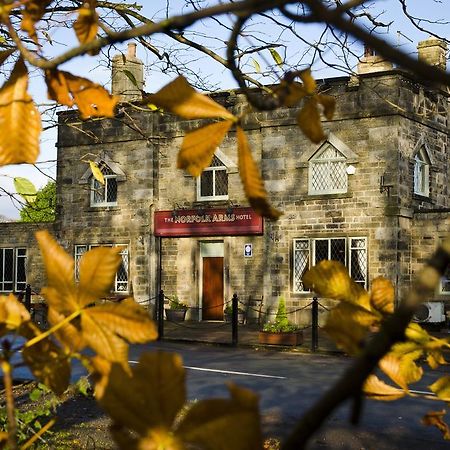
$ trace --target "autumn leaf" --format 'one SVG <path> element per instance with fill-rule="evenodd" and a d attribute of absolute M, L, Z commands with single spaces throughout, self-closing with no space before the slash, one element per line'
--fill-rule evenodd
<path fill-rule="evenodd" d="M 4 84 L 0 90 L 0 166 L 10 164 L 31 163 L 35 162 L 39 153 L 39 139 L 41 131 L 41 121 L 39 112 L 33 102 L 27 91 L 28 83 L 28 73 L 22 57 L 16 63 L 8 81 Z"/>
<path fill-rule="evenodd" d="M 256 164 L 252 156 L 246 136 L 240 125 L 237 129 L 238 155 L 239 165 L 239 172 L 246 196 L 253 209 L 259 214 L 265 217 L 276 220 L 282 213 L 271 206 L 267 198 L 267 193 L 264 186 L 264 183 L 260 175 Z"/>
<path fill-rule="evenodd" d="M 0 336 L 2 336 L 13 330 L 17 330 L 23 323 L 31 320 L 30 314 L 25 307 L 12 293 L 7 296 L 0 296 Z"/>
<path fill-rule="evenodd" d="M 300 83 L 293 81 L 282 80 L 280 84 L 273 90 L 279 97 L 281 102 L 284 106 L 291 107 L 297 105 L 303 97 L 304 98 L 307 94 L 307 93 L 303 85 Z"/>
<path fill-rule="evenodd" d="M 450 375 L 446 375 L 437 380 L 437 381 L 430 386 L 431 391 L 435 393 L 437 397 L 444 401 L 449 402 L 450 402 Z"/>
<path fill-rule="evenodd" d="M 370 293 L 370 299 L 371 303 L 376 310 L 383 314 L 392 314 L 394 311 L 394 288 L 391 282 L 383 277 L 379 277 L 372 280 L 372 287 Z"/>
<path fill-rule="evenodd" d="M 118 96 L 110 95 L 107 90 L 100 85 L 82 77 L 75 76 L 68 72 L 55 70 L 47 70 L 45 73 L 45 78 L 48 90 L 48 95 L 50 99 L 54 100 L 63 105 L 71 106 L 75 103 L 79 109 L 81 118 L 84 120 L 94 117 L 114 117 L 114 109 L 119 100 Z"/>
<path fill-rule="evenodd" d="M 146 101 L 186 119 L 221 118 L 226 120 L 235 122 L 237 120 L 234 115 L 227 111 L 224 107 L 208 97 L 197 92 L 192 88 L 184 77 L 180 76 L 164 87 L 155 94 L 150 95 L 146 97 Z"/>
<path fill-rule="evenodd" d="M 315 80 L 312 76 L 310 68 L 307 68 L 307 69 L 300 71 L 298 74 L 303 83 L 303 86 L 307 95 L 311 95 L 315 93 L 317 88 L 317 85 Z"/>
<path fill-rule="evenodd" d="M 270 47 L 269 46 L 269 51 L 273 59 L 277 65 L 281 67 L 283 65 L 283 61 L 281 56 L 280 55 L 274 48 Z"/>
<path fill-rule="evenodd" d="M 422 423 L 427 426 L 435 426 L 440 431 L 441 431 L 445 440 L 450 440 L 450 428 L 446 422 L 444 422 L 443 418 L 447 412 L 444 410 L 440 411 L 431 411 L 426 414 L 422 419 Z"/>
<path fill-rule="evenodd" d="M 405 397 L 406 393 L 402 390 L 387 384 L 374 375 L 369 375 L 364 384 L 363 388 L 363 392 L 370 398 L 376 400 L 387 401 L 391 401 L 399 399 Z"/>
<path fill-rule="evenodd" d="M 89 163 L 91 171 L 95 179 L 101 183 L 103 185 L 105 184 L 105 180 L 104 176 L 102 172 L 98 166 L 94 161 L 89 160 Z"/>
<path fill-rule="evenodd" d="M 317 94 L 316 97 L 317 101 L 323 106 L 323 112 L 325 116 L 329 121 L 333 118 L 335 110 L 336 102 L 335 98 L 331 96 L 321 94 Z"/>
<path fill-rule="evenodd" d="M 76 35 L 78 39 L 81 44 L 85 44 L 91 42 L 96 38 L 98 30 L 98 21 L 99 17 L 95 10 L 95 1 L 90 1 L 92 2 L 87 3 L 78 10 L 78 17 L 73 25 Z M 92 50 L 87 53 L 92 56 L 98 54 L 100 50 Z"/>
<path fill-rule="evenodd" d="M 35 26 L 35 25 L 43 16 L 47 7 L 54 0 L 40 0 L 34 1 L 32 0 L 25 3 L 25 7 L 22 13 L 21 29 L 28 33 L 29 37 L 38 45 L 38 41 Z"/>
<path fill-rule="evenodd" d="M 14 48 L 11 48 L 11 49 L 0 51 L 0 66 L 4 64 L 3 63 L 18 49 Z"/>
<path fill-rule="evenodd" d="M 356 304 L 371 311 L 368 293 L 358 284 L 351 279 L 348 273 L 348 269 L 341 263 L 337 261 L 328 260 L 324 260 L 307 271 L 303 277 L 303 282 L 305 286 L 311 289 L 321 296 L 324 297 Z"/>
<path fill-rule="evenodd" d="M 297 122 L 300 128 L 305 135 L 314 143 L 319 143 L 326 138 L 322 128 L 320 116 L 317 106 L 317 100 L 314 96 L 305 101 L 304 105 L 297 116 Z"/>
<path fill-rule="evenodd" d="M 66 348 L 79 350 L 86 344 L 95 350 L 98 354 L 106 359 L 127 365 L 128 342 L 142 343 L 156 338 L 156 330 L 146 311 L 131 299 L 115 304 L 109 303 L 96 306 L 90 306 L 95 300 L 108 294 L 121 260 L 120 247 L 112 248 L 96 248 L 85 253 L 80 260 L 80 282 L 76 285 L 73 276 L 74 261 L 57 243 L 47 231 L 38 231 L 36 235 L 47 271 L 47 286 L 42 289 L 42 293 L 46 299 L 49 307 L 48 320 L 54 326 L 62 326 L 54 333 Z M 60 325 L 64 320 L 68 323 Z"/>
<path fill-rule="evenodd" d="M 419 381 L 423 375 L 423 371 L 414 361 L 420 357 L 422 352 L 417 351 L 400 357 L 399 357 L 393 353 L 388 354 L 379 361 L 379 366 L 383 372 L 387 375 L 399 386 L 406 391 L 408 391 L 408 385 L 415 382 Z"/>
<path fill-rule="evenodd" d="M 222 141 L 233 123 L 230 119 L 208 125 L 188 133 L 185 136 L 180 150 L 178 154 L 177 163 L 177 168 L 185 170 L 193 176 L 199 176 L 203 170 L 210 165 L 216 149 Z"/>

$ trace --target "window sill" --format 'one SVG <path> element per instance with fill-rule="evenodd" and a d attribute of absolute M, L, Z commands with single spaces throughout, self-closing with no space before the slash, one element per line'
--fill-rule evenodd
<path fill-rule="evenodd" d="M 117 205 L 94 205 L 96 206 L 91 205 L 88 207 L 88 211 L 94 212 L 95 211 L 102 211 L 106 210 L 109 211 L 113 211 L 120 210 L 120 207 Z"/>
<path fill-rule="evenodd" d="M 307 194 L 302 196 L 300 200 L 309 200 L 307 199 L 314 200 L 322 200 L 346 198 L 353 198 L 353 194 L 348 192 L 346 193 L 340 193 L 320 194 Z"/>
<path fill-rule="evenodd" d="M 413 200 L 416 200 L 429 203 L 432 204 L 434 203 L 430 196 L 427 196 L 416 193 L 413 193 Z"/>
<path fill-rule="evenodd" d="M 211 199 L 207 200 L 199 200 L 195 201 L 192 203 L 193 207 L 203 207 L 207 206 L 211 204 L 215 206 L 222 206 L 227 207 L 231 206 L 230 203 L 229 199 L 220 199 L 216 200 Z"/>

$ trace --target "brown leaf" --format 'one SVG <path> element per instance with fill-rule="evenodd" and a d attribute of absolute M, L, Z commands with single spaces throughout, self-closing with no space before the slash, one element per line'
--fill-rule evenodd
<path fill-rule="evenodd" d="M 304 88 L 307 94 L 310 95 L 314 94 L 316 90 L 317 86 L 315 79 L 312 77 L 310 68 L 307 68 L 307 69 L 300 71 L 298 74 L 303 83 Z"/>
<path fill-rule="evenodd" d="M 337 261 L 328 260 L 324 260 L 307 271 L 303 277 L 303 282 L 305 286 L 311 289 L 321 296 L 324 297 L 356 304 L 370 311 L 369 295 L 361 286 L 353 281 L 348 274 L 348 269 L 341 263 Z"/>
<path fill-rule="evenodd" d="M 304 87 L 301 83 L 295 82 L 291 82 L 284 80 L 279 84 L 279 86 L 273 90 L 279 97 L 281 99 L 281 103 L 285 106 L 290 107 L 294 106 L 299 103 L 301 99 L 305 97 L 307 93 Z"/>
<path fill-rule="evenodd" d="M 87 4 L 86 6 L 81 7 L 78 11 L 78 17 L 73 25 L 76 35 L 78 39 L 81 44 L 85 44 L 91 42 L 96 38 L 98 30 L 98 21 L 99 17 L 95 10 L 95 6 Z M 98 54 L 100 50 L 92 50 L 87 53 L 92 56 Z"/>
<path fill-rule="evenodd" d="M 304 104 L 302 108 L 297 116 L 297 122 L 300 128 L 305 135 L 314 143 L 319 143 L 326 138 L 322 128 L 320 116 L 317 106 L 317 101 L 315 97 L 310 97 Z"/>
<path fill-rule="evenodd" d="M 170 429 L 177 414 L 184 404 L 186 399 L 185 384 L 185 373 L 180 356 L 176 354 L 161 352 L 143 353 L 137 365 L 132 366 L 132 375 L 127 374 L 119 364 L 112 364 L 109 374 L 105 370 L 105 366 L 101 369 L 104 375 L 100 374 L 100 379 L 104 387 L 95 393 L 98 402 L 116 423 L 136 432 L 144 438 L 149 430 L 161 428 Z M 107 382 L 101 379 L 105 376 L 107 377 Z"/>
<path fill-rule="evenodd" d="M 183 441 L 200 448 L 214 450 L 223 450 L 228 449 L 239 450 L 262 449 L 262 437 L 258 407 L 258 397 L 249 390 L 229 385 L 231 399 L 210 399 L 195 403 L 187 412 L 185 417 L 179 425 L 176 433 Z M 226 434 L 227 440 L 223 439 Z M 233 430 L 232 434 L 228 430 Z"/>
<path fill-rule="evenodd" d="M 10 164 L 31 163 L 35 162 L 39 153 L 39 139 L 41 131 L 41 122 L 40 115 L 31 98 L 27 92 L 28 80 L 28 72 L 21 57 L 16 63 L 8 81 L 4 84 L 0 90 L 0 166 Z"/>
<path fill-rule="evenodd" d="M 73 106 L 74 102 L 78 106 L 81 118 L 84 120 L 94 117 L 114 117 L 114 109 L 119 100 L 119 97 L 111 95 L 100 85 L 84 78 L 75 76 L 68 72 L 53 70 L 47 70 L 45 73 L 45 78 L 47 85 L 49 98 L 56 101 L 61 104 L 69 106 Z"/>
<path fill-rule="evenodd" d="M 12 293 L 7 296 L 0 296 L 0 336 L 4 335 L 11 331 L 19 329 L 22 324 L 31 320 L 30 314 L 25 307 Z"/>
<path fill-rule="evenodd" d="M 449 402 L 450 402 L 450 375 L 445 375 L 439 379 L 429 387 L 437 396 L 439 398 L 444 401 Z"/>
<path fill-rule="evenodd" d="M 441 431 L 445 440 L 450 440 L 450 428 L 446 422 L 444 422 L 443 418 L 447 412 L 444 410 L 440 411 L 431 411 L 426 414 L 422 419 L 422 423 L 427 426 L 435 426 L 440 431 Z"/>
<path fill-rule="evenodd" d="M 0 51 L 0 66 L 4 64 L 3 63 L 18 49 L 14 48 L 11 48 L 11 49 Z"/>
<path fill-rule="evenodd" d="M 276 220 L 282 213 L 271 206 L 267 198 L 267 193 L 264 186 L 264 183 L 261 177 L 257 166 L 252 156 L 246 136 L 240 125 L 237 128 L 238 155 L 239 161 L 239 172 L 246 196 L 250 204 L 257 213 L 265 217 Z"/>
<path fill-rule="evenodd" d="M 395 299 L 394 294 L 394 287 L 390 281 L 382 277 L 377 277 L 372 282 L 372 288 L 370 294 L 370 301 L 374 308 L 383 314 L 392 314 L 394 311 L 394 303 Z"/>
<path fill-rule="evenodd" d="M 317 94 L 316 97 L 318 101 L 323 107 L 323 112 L 325 116 L 329 121 L 333 118 L 335 110 L 336 102 L 335 98 L 331 96 L 321 94 Z"/>
<path fill-rule="evenodd" d="M 205 95 L 198 93 L 192 88 L 184 77 L 180 76 L 164 87 L 155 94 L 149 95 L 146 99 L 146 101 L 166 110 L 178 115 L 183 118 L 188 119 L 215 118 L 221 118 L 230 121 L 236 121 L 235 116 L 229 112 L 224 107 Z"/>
<path fill-rule="evenodd" d="M 21 29 L 28 33 L 29 37 L 38 45 L 38 40 L 35 27 L 35 23 L 39 21 L 43 17 L 46 7 L 54 0 L 32 0 L 25 3 L 25 8 L 22 12 Z"/>
<path fill-rule="evenodd" d="M 402 390 L 387 384 L 374 375 L 369 375 L 365 382 L 363 387 L 363 391 L 368 397 L 376 400 L 387 401 L 391 401 L 399 399 L 405 397 L 406 393 Z"/>
<path fill-rule="evenodd" d="M 184 169 L 193 176 L 199 176 L 203 170 L 210 165 L 216 149 L 223 140 L 226 134 L 232 125 L 233 121 L 228 120 L 218 122 L 208 125 L 186 134 L 177 158 L 177 168 Z"/>

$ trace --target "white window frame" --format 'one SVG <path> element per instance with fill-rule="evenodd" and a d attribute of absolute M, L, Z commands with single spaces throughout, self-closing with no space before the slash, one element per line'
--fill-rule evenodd
<path fill-rule="evenodd" d="M 414 159 L 414 193 L 422 196 L 429 197 L 430 193 L 430 176 L 429 178 L 430 166 L 429 158 L 428 156 L 425 147 L 421 147 L 419 151 L 415 154 Z"/>
<path fill-rule="evenodd" d="M 359 236 L 352 236 L 348 237 L 344 236 L 331 236 L 333 237 L 299 238 L 293 239 L 293 246 L 292 269 L 291 268 L 292 276 L 292 292 L 298 294 L 306 294 L 312 292 L 306 289 L 300 290 L 296 290 L 295 267 L 295 260 L 297 252 L 295 248 L 296 247 L 295 243 L 298 241 L 308 242 L 308 247 L 304 251 L 308 251 L 308 259 L 307 263 L 309 268 L 315 265 L 315 242 L 321 240 L 326 240 L 330 241 L 334 239 L 345 239 L 345 256 L 346 266 L 349 271 L 351 277 L 352 275 L 351 271 L 352 265 L 352 250 L 360 250 L 365 251 L 366 264 L 365 273 L 365 278 L 363 283 L 359 280 L 355 282 L 367 289 L 368 277 L 368 256 L 367 237 Z M 354 239 L 364 240 L 364 247 L 354 247 L 352 244 Z M 330 257 L 331 245 L 330 243 L 328 252 Z"/>
<path fill-rule="evenodd" d="M 109 175 L 104 175 L 105 183 L 106 184 L 102 185 L 92 175 L 91 184 L 90 207 L 94 207 L 117 206 L 117 194 L 118 196 L 117 187 L 118 189 L 117 180 L 117 174 L 107 174 Z M 116 183 L 116 200 L 112 202 L 106 201 L 108 197 L 108 185 L 110 179 L 115 179 Z M 103 196 L 105 201 L 96 201 L 95 194 L 100 188 L 103 192 Z M 98 186 L 96 188 L 96 182 Z"/>
<path fill-rule="evenodd" d="M 342 162 L 347 163 L 348 159 L 340 150 L 330 143 L 327 144 L 316 152 L 310 159 L 308 165 L 308 195 L 322 195 L 333 194 L 348 193 L 348 174 L 345 167 L 343 173 L 345 177 L 345 187 L 343 188 L 335 189 L 329 188 L 329 186 L 322 189 L 318 189 L 314 188 L 313 183 L 313 167 L 320 165 L 326 165 L 328 173 L 330 173 L 332 164 L 337 164 Z M 319 159 L 319 156 L 331 147 L 343 156 L 338 157 L 323 159 Z"/>
<path fill-rule="evenodd" d="M 130 289 L 129 257 L 128 244 L 77 244 L 74 246 L 75 266 L 75 281 L 79 281 L 79 265 L 81 258 L 85 252 L 94 248 L 99 247 L 123 247 L 123 250 L 119 253 L 124 261 L 124 255 L 127 255 L 126 261 L 127 273 L 127 278 L 126 282 L 118 280 L 118 273 L 115 274 L 114 285 L 113 293 L 117 293 L 128 294 Z M 120 286 L 126 286 L 126 289 L 124 290 L 119 289 Z"/>
<path fill-rule="evenodd" d="M 3 254 L 2 262 L 2 266 L 0 269 L 0 292 L 18 292 L 23 291 L 27 283 L 27 249 L 24 247 L 1 247 L 0 250 Z M 5 281 L 5 254 L 6 250 L 12 250 L 12 259 L 11 263 L 12 267 L 12 278 Z M 17 272 L 18 260 L 19 258 L 24 259 L 25 277 L 25 281 L 20 281 L 20 284 L 25 284 L 24 288 L 18 288 Z M 5 283 L 11 284 L 12 288 L 10 289 L 5 289 L 4 287 Z M 26 255 L 18 255 L 18 250 L 24 250 Z"/>
<path fill-rule="evenodd" d="M 197 200 L 200 201 L 228 200 L 229 196 L 228 193 L 225 195 L 215 195 L 216 186 L 215 182 L 216 172 L 219 171 L 225 171 L 228 179 L 228 168 L 216 154 L 216 158 L 223 164 L 220 166 L 210 166 L 204 169 L 201 175 L 197 179 Z M 205 172 L 210 172 L 210 170 L 213 174 L 212 178 L 213 196 L 201 196 L 201 181 L 202 177 Z M 228 192 L 228 187 L 227 190 Z"/>
<path fill-rule="evenodd" d="M 450 295 L 450 269 L 447 269 L 446 273 L 444 275 L 441 279 L 439 285 L 439 294 L 442 295 Z M 447 284 L 448 286 L 448 290 L 444 289 L 444 285 Z"/>

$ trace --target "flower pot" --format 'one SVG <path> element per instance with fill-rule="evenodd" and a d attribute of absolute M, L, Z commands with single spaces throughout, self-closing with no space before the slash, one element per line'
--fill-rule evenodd
<path fill-rule="evenodd" d="M 295 346 L 303 344 L 303 330 L 298 331 L 290 332 L 278 332 L 264 331 L 260 331 L 258 337 L 259 344 L 274 345 Z"/>
<path fill-rule="evenodd" d="M 185 320 L 185 318 L 187 310 L 185 309 L 165 309 L 166 317 L 167 320 L 173 322 L 180 322 Z"/>

